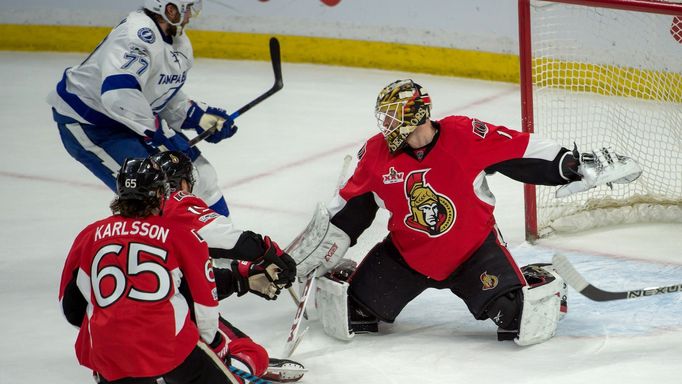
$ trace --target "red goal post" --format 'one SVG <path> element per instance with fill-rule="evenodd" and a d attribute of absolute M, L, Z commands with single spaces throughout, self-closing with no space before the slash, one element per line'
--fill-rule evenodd
<path fill-rule="evenodd" d="M 551 138 L 570 148 L 574 140 L 582 151 L 610 145 L 619 153 L 636 158 L 644 168 L 644 175 L 632 185 L 614 185 L 612 191 L 604 186 L 568 199 L 554 199 L 554 188 L 524 185 L 526 237 L 529 242 L 556 231 L 576 231 L 598 226 L 647 221 L 682 222 L 682 3 L 675 1 L 633 0 L 518 0 L 520 75 L 522 119 L 522 130 Z"/>

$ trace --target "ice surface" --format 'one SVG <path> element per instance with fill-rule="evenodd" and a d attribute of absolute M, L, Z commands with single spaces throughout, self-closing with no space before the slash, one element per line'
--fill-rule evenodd
<path fill-rule="evenodd" d="M 459 299 L 447 292 L 430 290 L 409 304 L 393 325 L 381 325 L 381 335 L 361 335 L 348 343 L 329 339 L 315 321 L 293 357 L 310 369 L 302 383 L 402 383 L 425 382 L 466 383 L 476 382 L 511 383 L 671 383 L 680 381 L 679 367 L 682 360 L 682 295 L 673 294 L 626 302 L 594 303 L 569 290 L 569 313 L 560 325 L 557 337 L 543 344 L 522 349 L 511 342 L 497 343 L 492 322 L 475 322 Z M 0 258 L 0 384 L 48 382 L 54 384 L 91 383 L 90 373 L 76 363 L 73 348 L 76 332 L 62 317 L 57 301 L 58 282 L 65 256 L 76 234 L 88 223 L 107 215 L 112 193 L 64 150 L 44 97 L 58 81 L 64 68 L 82 61 L 84 54 L 41 54 L 0 52 L 0 128 L 3 134 L 0 155 L 0 212 L 2 254 Z M 355 154 L 364 140 L 377 132 L 372 111 L 377 91 L 396 78 L 412 77 L 431 92 L 436 117 L 459 113 L 518 129 L 520 125 L 518 85 L 393 72 L 283 63 L 285 89 L 238 119 L 239 134 L 217 145 L 199 145 L 217 170 L 235 222 L 242 227 L 269 234 L 284 246 L 308 223 L 316 201 L 330 198 L 345 153 Z M 580 272 L 602 289 L 631 289 L 682 282 L 682 225 L 644 225 L 616 227 L 542 241 L 538 247 L 523 243 L 522 185 L 501 176 L 492 176 L 489 186 L 497 198 L 496 218 L 519 263 L 549 261 L 555 249 L 565 251 Z M 270 63 L 225 61 L 198 59 L 184 90 L 199 99 L 234 111 L 272 85 Z M 277 302 L 267 302 L 255 296 L 228 300 L 220 306 L 224 316 L 279 357 L 296 309 L 285 293 Z M 382 214 L 349 254 L 356 260 L 385 233 L 386 214 Z"/>

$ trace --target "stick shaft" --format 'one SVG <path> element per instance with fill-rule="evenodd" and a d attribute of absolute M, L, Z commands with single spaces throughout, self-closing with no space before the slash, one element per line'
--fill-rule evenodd
<path fill-rule="evenodd" d="M 281 69 L 281 63 L 280 48 L 278 40 L 274 37 L 272 37 L 269 42 L 270 48 L 270 53 L 275 79 L 273 86 L 267 91 L 245 105 L 230 115 L 230 119 L 234 120 L 238 117 L 274 94 L 283 88 L 283 81 Z M 198 135 L 189 141 L 189 145 L 193 146 L 207 138 L 216 131 L 212 129 L 209 129 Z"/>
<path fill-rule="evenodd" d="M 552 264 L 560 275 L 565 279 L 565 281 L 580 293 L 593 301 L 601 301 L 626 300 L 652 296 L 656 295 L 682 292 L 682 284 L 678 284 L 656 287 L 651 287 L 639 289 L 623 291 L 608 291 L 598 288 L 590 283 L 581 275 L 577 271 L 564 255 L 558 254 L 553 257 Z"/>

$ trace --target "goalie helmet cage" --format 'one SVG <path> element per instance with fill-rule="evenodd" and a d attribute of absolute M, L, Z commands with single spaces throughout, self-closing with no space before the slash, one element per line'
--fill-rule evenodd
<path fill-rule="evenodd" d="M 561 199 L 554 198 L 555 187 L 524 185 L 524 192 L 527 240 L 532 241 L 556 231 L 576 231 L 613 224 L 641 222 L 682 222 L 682 4 L 678 2 L 645 0 L 519 0 L 519 41 L 522 124 L 523 130 L 554 140 L 569 148 L 575 141 L 582 152 L 610 145 L 616 152 L 636 159 L 643 168 L 644 174 L 632 184 L 614 184 L 612 191 L 606 185 Z"/>

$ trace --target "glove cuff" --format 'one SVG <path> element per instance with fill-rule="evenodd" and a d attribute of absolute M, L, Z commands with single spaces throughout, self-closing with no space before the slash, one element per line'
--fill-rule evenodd
<path fill-rule="evenodd" d="M 234 280 L 235 292 L 239 296 L 243 296 L 249 289 L 248 274 L 248 270 L 244 276 L 240 271 L 241 263 L 235 260 L 231 262 L 231 267 L 233 274 Z"/>
<path fill-rule="evenodd" d="M 190 106 L 187 111 L 185 119 L 181 125 L 181 129 L 194 129 L 198 127 L 201 119 L 205 113 L 208 107 L 205 103 L 190 101 Z"/>

